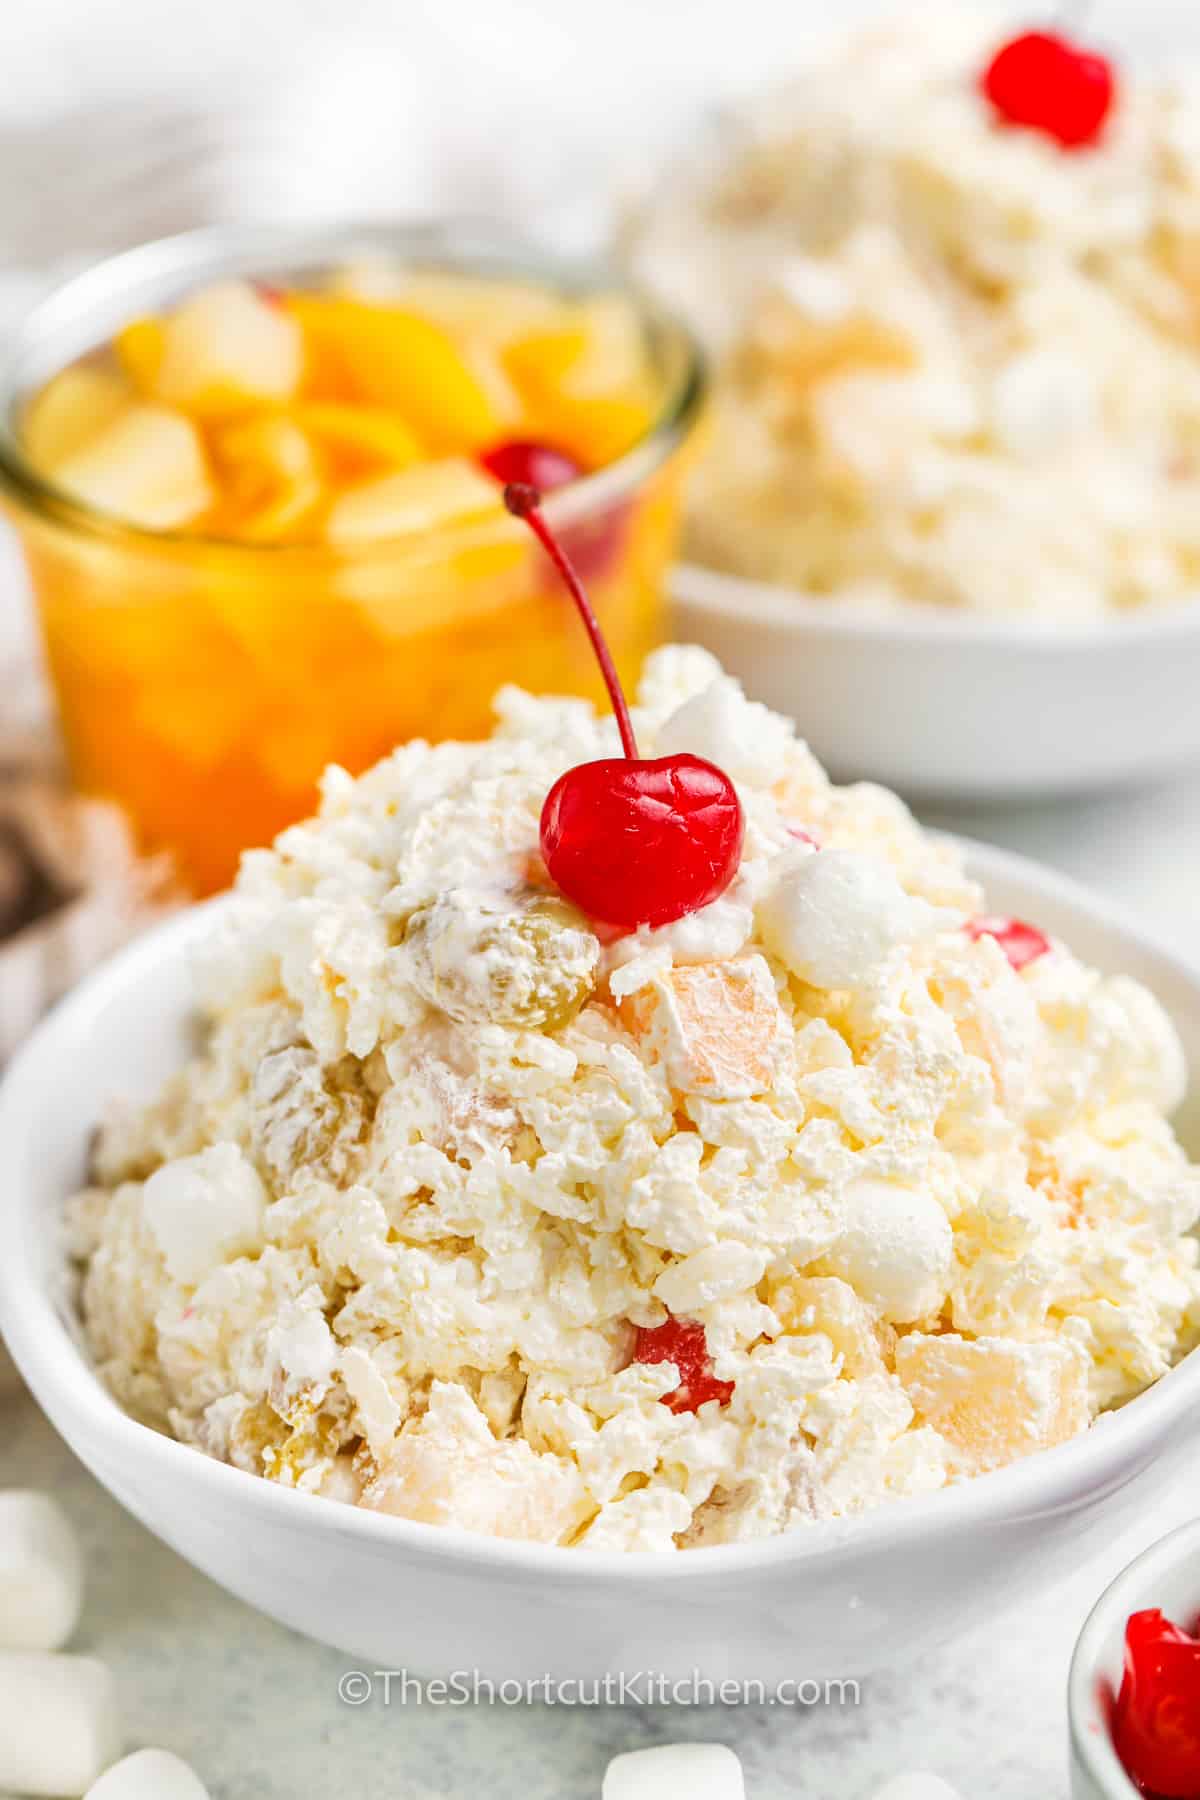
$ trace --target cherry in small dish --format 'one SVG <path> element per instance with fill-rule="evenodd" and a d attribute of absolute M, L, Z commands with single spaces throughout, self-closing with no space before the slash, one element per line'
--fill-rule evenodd
<path fill-rule="evenodd" d="M 1150 1608 L 1131 1614 L 1126 1625 L 1123 1677 L 1116 1701 L 1113 1724 L 1114 1745 L 1125 1769 L 1143 1792 L 1168 1800 L 1195 1800 L 1200 1794 L 1200 1639 L 1167 1619 L 1159 1608 Z"/>

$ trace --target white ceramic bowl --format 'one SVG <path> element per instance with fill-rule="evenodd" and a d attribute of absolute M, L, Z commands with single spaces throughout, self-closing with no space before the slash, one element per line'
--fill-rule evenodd
<path fill-rule="evenodd" d="M 684 564 L 673 572 L 674 639 L 705 644 L 757 699 L 796 719 L 803 735 L 837 780 L 872 779 L 925 799 L 1003 801 L 1105 788 L 1161 775 L 1200 759 L 1200 599 L 1084 626 L 985 618 L 910 607 L 892 612 L 867 612 Z"/>
<path fill-rule="evenodd" d="M 1200 1354 L 1187 1359 L 1152 1390 L 1081 1438 L 955 1489 L 851 1519 L 821 1523 L 776 1540 L 661 1557 L 558 1550 L 496 1541 L 370 1513 L 282 1489 L 140 1427 L 120 1411 L 91 1372 L 73 1329 L 56 1224 L 62 1199 L 80 1182 L 92 1125 L 112 1096 L 148 1094 L 186 1054 L 190 1032 L 189 952 L 225 903 L 217 900 L 154 930 L 92 977 L 45 1021 L 11 1069 L 0 1095 L 0 1326 L 36 1398 L 81 1459 L 136 1517 L 219 1583 L 274 1617 L 373 1666 L 438 1672 L 478 1668 L 491 1678 L 598 1677 L 618 1670 L 772 1681 L 859 1675 L 882 1663 L 906 1662 L 923 1642 L 946 1636 L 1064 1573 L 1139 1508 L 1144 1483 L 1158 1485 L 1171 1452 L 1200 1420 Z M 1157 991 L 1176 1019 L 1195 1069 L 1200 1070 L 1200 976 L 1068 884 L 1018 859 L 981 848 L 970 857 L 995 909 L 1035 918 L 1097 964 L 1136 975 Z M 1200 1144 L 1195 1115 L 1186 1133 Z"/>
<path fill-rule="evenodd" d="M 1105 1590 L 1084 1625 L 1072 1660 L 1068 1690 L 1072 1800 L 1143 1800 L 1138 1789 L 1125 1773 L 1112 1745 L 1108 1711 L 1121 1682 L 1125 1625 L 1130 1613 L 1157 1606 L 1174 1622 L 1190 1629 L 1200 1613 L 1200 1518 L 1173 1531 L 1140 1554 Z"/>

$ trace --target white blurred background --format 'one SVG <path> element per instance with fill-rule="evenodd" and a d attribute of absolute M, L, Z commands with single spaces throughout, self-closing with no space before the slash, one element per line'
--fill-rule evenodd
<path fill-rule="evenodd" d="M 572 245 L 591 243 L 604 229 L 615 194 L 644 178 L 667 143 L 677 145 L 702 114 L 793 67 L 814 37 L 854 17 L 897 8 L 871 0 L 520 0 L 8 0 L 0 8 L 0 254 L 10 270 L 112 246 L 216 216 L 286 217 L 461 210 L 507 218 Z M 1139 60 L 1200 53 L 1200 6 L 1190 0 L 1050 0 L 1000 9 L 1017 17 L 1078 21 L 1089 38 Z"/>

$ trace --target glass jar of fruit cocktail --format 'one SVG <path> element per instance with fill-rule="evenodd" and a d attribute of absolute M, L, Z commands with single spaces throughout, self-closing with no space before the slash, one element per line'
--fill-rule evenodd
<path fill-rule="evenodd" d="M 603 274 L 516 253 L 467 230 L 366 228 L 203 232 L 142 247 L 76 278 L 36 311 L 16 340 L 4 382 L 0 472 L 29 563 L 71 766 L 79 786 L 122 802 L 147 848 L 172 850 L 183 878 L 198 893 L 226 884 L 241 852 L 312 809 L 318 775 L 332 761 L 358 772 L 404 738 L 484 735 L 495 689 L 513 676 L 531 689 L 602 696 L 585 636 L 548 563 L 500 503 L 505 480 L 525 479 L 548 491 L 546 511 L 580 566 L 626 681 L 657 637 L 689 435 L 699 409 L 703 375 L 693 343 L 675 321 Z"/>

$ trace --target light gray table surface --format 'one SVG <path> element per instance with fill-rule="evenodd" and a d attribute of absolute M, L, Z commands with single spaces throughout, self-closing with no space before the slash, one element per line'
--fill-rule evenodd
<path fill-rule="evenodd" d="M 79 1526 L 89 1550 L 90 1590 L 78 1646 L 107 1658 L 117 1673 L 131 1742 L 164 1744 L 194 1761 L 217 1800 L 467 1800 L 597 1800 L 606 1760 L 617 1751 L 678 1738 L 723 1740 L 743 1757 L 749 1800 L 868 1800 L 878 1782 L 898 1768 L 932 1767 L 956 1784 L 966 1800 L 1061 1800 L 1066 1793 L 1064 1685 L 1070 1650 L 1083 1618 L 1105 1582 L 1144 1545 L 1200 1509 L 1200 1455 L 1136 1525 L 1089 1565 L 1065 1571 L 1062 1584 L 920 1661 L 863 1681 L 860 1703 L 814 1709 L 528 1708 L 443 1709 L 342 1703 L 337 1688 L 348 1659 L 287 1632 L 234 1601 L 146 1534 L 94 1484 L 24 1395 L 0 1401 L 0 1485 L 33 1484 L 57 1492 Z M 1052 863 L 1124 905 L 1185 953 L 1192 948 L 1200 889 L 1200 778 L 1136 793 L 1019 811 L 928 815 L 931 823 L 995 841 Z"/>

